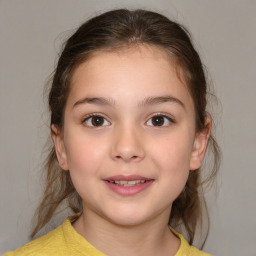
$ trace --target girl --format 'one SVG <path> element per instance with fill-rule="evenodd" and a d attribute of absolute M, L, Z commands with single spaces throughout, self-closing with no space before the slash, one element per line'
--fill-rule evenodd
<path fill-rule="evenodd" d="M 54 144 L 48 158 L 47 166 L 48 172 L 44 197 L 39 207 L 37 224 L 33 232 L 32 237 L 48 223 L 61 203 L 66 202 L 75 214 L 69 218 L 57 229 L 13 252 L 7 253 L 6 256 L 17 255 L 108 255 L 112 256 L 149 255 L 174 256 L 189 255 L 208 255 L 192 246 L 196 230 L 201 221 L 203 200 L 200 189 L 201 181 L 200 167 L 208 145 L 213 149 L 215 160 L 212 177 L 218 166 L 218 147 L 211 134 L 211 119 L 206 111 L 206 81 L 201 61 L 191 42 L 187 31 L 176 23 L 159 14 L 142 10 L 114 10 L 98 16 L 83 24 L 67 41 L 55 71 L 49 96 L 49 103 L 51 114 L 51 136 Z M 182 230 L 188 238 L 189 242 L 176 230 Z"/>

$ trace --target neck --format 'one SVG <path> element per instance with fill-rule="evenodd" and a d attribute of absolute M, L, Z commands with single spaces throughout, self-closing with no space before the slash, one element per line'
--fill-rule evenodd
<path fill-rule="evenodd" d="M 90 211 L 85 211 L 74 224 L 74 228 L 90 243 L 100 251 L 110 256 L 115 256 L 119 255 L 126 256 L 131 255 L 144 256 L 159 255 L 160 251 L 162 256 L 169 255 L 167 256 L 175 255 L 179 247 L 180 243 L 179 239 L 171 232 L 168 226 L 169 211 L 158 217 L 147 221 L 138 225 L 126 226 L 118 225 L 107 220 L 98 215 L 90 214 Z"/>

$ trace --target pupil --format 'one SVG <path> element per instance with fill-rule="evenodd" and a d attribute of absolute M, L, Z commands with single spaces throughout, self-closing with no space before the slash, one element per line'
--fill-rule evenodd
<path fill-rule="evenodd" d="M 152 123 L 156 126 L 162 126 L 164 122 L 164 118 L 161 116 L 156 116 L 158 117 L 154 117 L 152 121 Z"/>
<path fill-rule="evenodd" d="M 92 124 L 95 126 L 101 126 L 103 123 L 103 118 L 101 117 L 93 117 L 92 120 Z"/>

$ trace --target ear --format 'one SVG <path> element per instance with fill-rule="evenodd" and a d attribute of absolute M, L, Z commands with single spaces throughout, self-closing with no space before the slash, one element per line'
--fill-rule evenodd
<path fill-rule="evenodd" d="M 69 168 L 68 169 L 67 157 L 64 144 L 62 131 L 55 125 L 51 125 L 51 136 L 55 146 L 56 155 L 57 155 L 58 162 L 60 166 L 63 170 L 68 170 Z"/>
<path fill-rule="evenodd" d="M 210 136 L 212 124 L 211 121 L 211 119 L 208 115 L 205 120 L 205 129 L 202 131 L 196 134 L 192 151 L 191 155 L 190 164 L 190 169 L 191 171 L 200 168 L 201 165 L 207 148 L 208 142 Z"/>

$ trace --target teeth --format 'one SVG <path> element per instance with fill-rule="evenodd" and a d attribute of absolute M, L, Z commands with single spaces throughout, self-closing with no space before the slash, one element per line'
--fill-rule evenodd
<path fill-rule="evenodd" d="M 122 186 L 134 186 L 138 184 L 141 184 L 146 182 L 146 180 L 139 180 L 125 181 L 119 180 L 121 181 L 115 180 L 116 181 L 110 180 L 109 182 L 113 184 L 116 184 Z"/>

